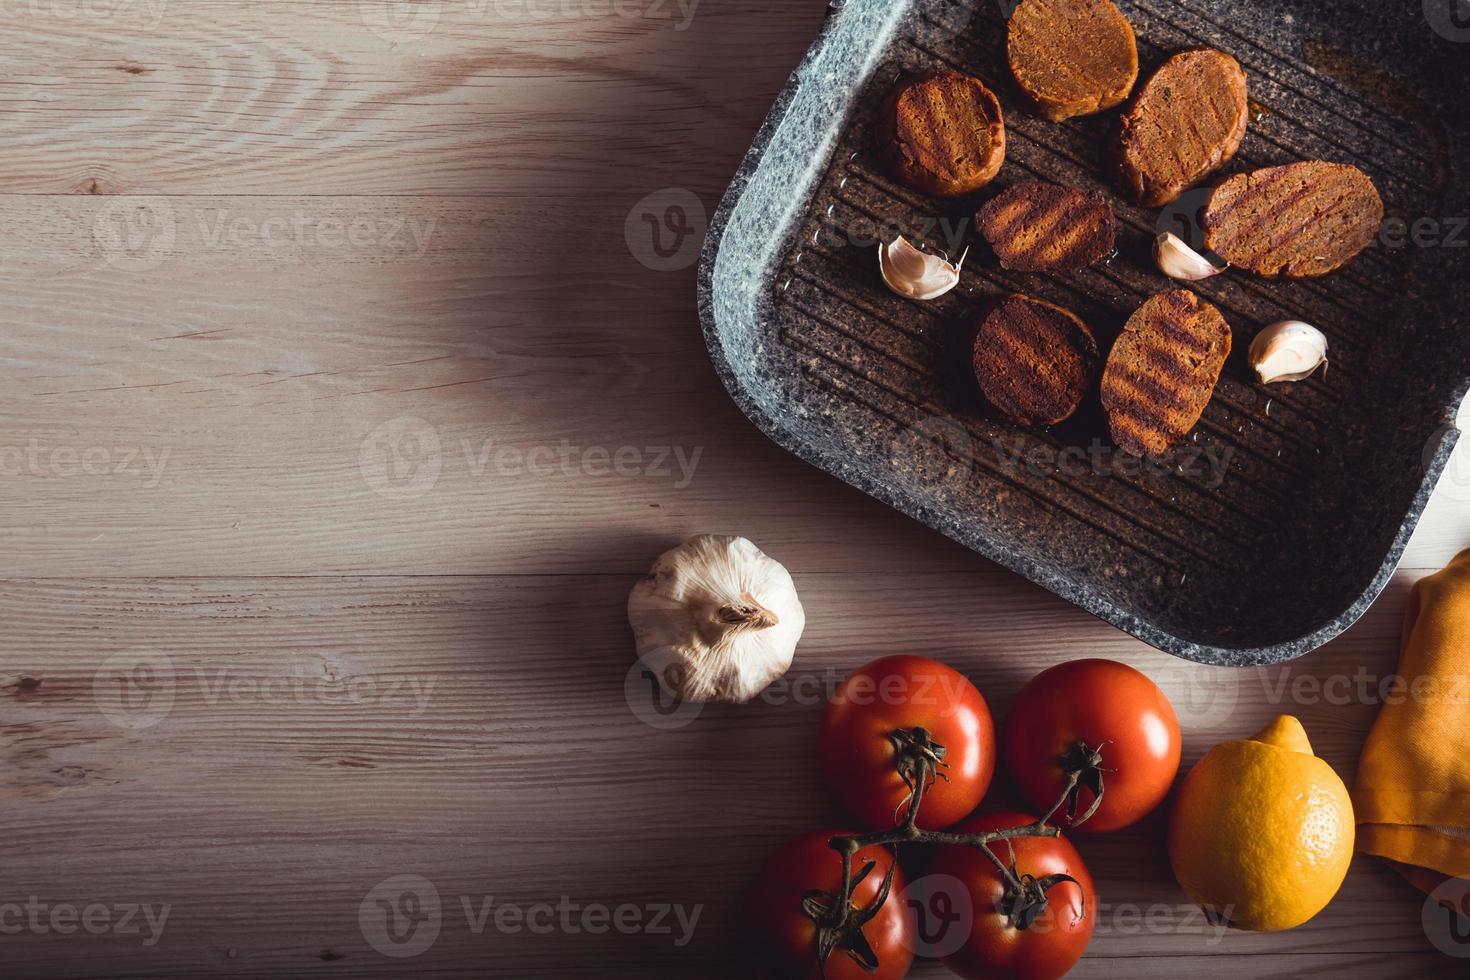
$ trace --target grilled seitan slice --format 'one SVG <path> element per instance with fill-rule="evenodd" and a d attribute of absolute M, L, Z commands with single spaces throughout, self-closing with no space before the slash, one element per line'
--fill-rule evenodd
<path fill-rule="evenodd" d="M 1054 121 L 1101 112 L 1124 102 L 1137 80 L 1139 65 L 1135 35 L 1129 22 L 1111 0 L 1020 0 L 1008 22 L 1008 62 L 1018 86 L 1040 115 Z"/>
<path fill-rule="evenodd" d="M 980 80 L 952 71 L 905 79 L 886 101 L 878 122 L 879 152 L 896 180 L 922 193 L 938 196 L 957 196 L 972 193 L 987 185 L 1002 168 L 1005 150 L 1005 131 L 1001 107 L 995 95 Z"/>
<path fill-rule="evenodd" d="M 997 300 L 980 322 L 973 347 L 973 367 L 982 393 L 999 414 L 1020 425 L 1059 423 L 1074 414 L 1096 375 L 1099 356 L 1097 344 L 1087 325 L 1071 311 L 1041 300 L 1017 294 Z"/>
<path fill-rule="evenodd" d="M 1101 383 L 1101 399 L 1115 444 L 1124 451 L 1135 456 L 1156 455 L 1181 442 L 1200 418 L 1211 397 L 1231 347 L 1231 329 L 1218 309 L 1187 290 L 1180 289 L 1152 296 L 1132 315 L 1108 356 Z"/>
<path fill-rule="evenodd" d="M 1236 58 L 1215 49 L 1194 49 L 1175 54 L 1145 82 L 1131 106 L 1122 116 L 1116 159 L 1120 185 L 1140 206 L 1157 207 L 1171 202 L 1234 157 L 1246 132 L 1249 115 L 1246 76 Z"/>
<path fill-rule="evenodd" d="M 1232 264 L 1267 277 L 1305 278 L 1325 275 L 1347 264 L 1373 242 L 1384 219 L 1384 204 L 1370 177 L 1354 166 L 1318 161 L 1309 161 L 1233 175 L 1211 193 L 1202 215 L 1207 247 Z"/>
<path fill-rule="evenodd" d="M 1012 186 L 986 204 L 977 215 L 977 227 L 992 247 L 1004 268 L 1019 271 L 1069 271 L 1084 268 L 1109 255 L 1115 244 L 1116 222 L 1111 206 L 1103 195 L 1044 182 L 1026 182 Z"/>

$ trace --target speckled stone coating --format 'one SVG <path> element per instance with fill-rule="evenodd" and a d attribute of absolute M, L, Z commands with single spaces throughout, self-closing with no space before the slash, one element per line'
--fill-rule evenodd
<path fill-rule="evenodd" d="M 1073 308 L 1098 330 L 1104 351 L 1141 300 L 1172 285 L 1153 270 L 1147 253 L 1154 232 L 1188 222 L 1193 191 L 1161 216 L 1122 202 L 1107 184 L 1102 152 L 1116 125 L 1116 111 L 1058 126 L 1020 112 L 1005 74 L 1003 4 L 970 0 L 850 0 L 834 14 L 780 96 L 711 222 L 700 269 L 699 309 L 714 365 L 739 406 L 774 441 L 802 458 L 1160 649 L 1204 664 L 1247 665 L 1290 660 L 1322 645 L 1350 626 L 1385 588 L 1459 435 L 1452 422 L 1470 383 L 1470 253 L 1455 219 L 1470 214 L 1464 159 L 1470 159 L 1470 31 L 1426 14 L 1425 0 L 1260 4 L 1254 0 L 1120 2 L 1137 33 L 1145 72 L 1184 47 L 1209 44 L 1237 55 L 1253 83 L 1252 127 L 1228 172 L 1312 157 L 1353 162 L 1371 175 L 1389 207 L 1384 236 L 1350 267 L 1314 283 L 1274 283 L 1234 271 L 1192 287 L 1223 309 L 1235 333 L 1234 354 L 1192 442 L 1138 473 L 1118 464 L 1095 405 L 1055 430 L 1018 429 L 985 416 L 961 377 L 965 331 L 988 297 L 1022 291 Z M 868 129 L 872 111 L 902 73 L 947 65 L 974 74 L 995 89 L 1007 111 L 1011 156 L 994 185 L 976 198 L 943 203 L 894 187 L 873 165 Z M 1109 192 L 1120 219 L 1119 255 L 1104 267 L 1060 275 L 1008 273 L 975 240 L 967 219 L 990 194 L 1026 178 Z M 960 289 L 928 305 L 897 298 L 882 288 L 875 245 L 896 232 L 951 253 L 975 245 Z M 1332 370 L 1300 384 L 1260 386 L 1243 356 L 1258 329 L 1285 317 L 1311 320 L 1328 333 Z M 1417 244 L 1394 220 L 1433 222 Z"/>

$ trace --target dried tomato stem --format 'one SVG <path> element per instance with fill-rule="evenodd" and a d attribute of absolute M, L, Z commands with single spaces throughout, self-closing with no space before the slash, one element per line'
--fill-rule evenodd
<path fill-rule="evenodd" d="M 1049 820 L 1069 800 L 1081 777 L 1081 771 L 1074 770 L 1067 773 L 1067 781 L 1059 798 L 1053 805 L 1038 821 L 1043 822 Z M 1072 824 L 1074 826 L 1082 822 L 1091 814 L 1090 812 Z"/>
<path fill-rule="evenodd" d="M 1005 883 L 1008 898 L 1015 899 L 1013 917 L 1038 914 L 1037 903 L 1044 909 L 1045 889 L 1058 880 L 1073 880 L 1066 876 L 1051 876 L 1047 885 L 1017 872 L 1013 862 L 1008 866 L 987 846 L 997 841 L 1026 837 L 1058 837 L 1059 829 L 1046 823 L 1070 799 L 1083 773 L 1078 770 L 1068 771 L 1067 782 L 1056 803 L 1042 816 L 1028 825 L 970 834 L 918 829 L 917 818 L 927 787 L 942 775 L 944 747 L 933 742 L 924 728 L 895 731 L 890 737 L 897 750 L 896 767 L 910 789 L 909 807 L 902 824 L 890 830 L 832 837 L 828 845 L 839 853 L 842 863 L 842 890 L 824 908 L 819 919 L 819 957 L 823 977 L 828 955 L 842 947 L 870 972 L 878 964 L 861 933 L 861 926 L 877 914 L 887 899 L 900 844 L 918 844 L 977 847 L 993 863 Z M 853 856 L 874 845 L 888 847 L 891 853 L 890 866 L 873 906 L 858 910 L 852 901 L 856 886 L 871 869 L 872 863 L 854 879 Z M 1092 814 L 1090 809 L 1074 826 Z"/>

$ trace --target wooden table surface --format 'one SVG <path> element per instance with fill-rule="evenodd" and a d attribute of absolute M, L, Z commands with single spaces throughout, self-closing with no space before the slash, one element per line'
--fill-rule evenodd
<path fill-rule="evenodd" d="M 784 839 L 838 819 L 817 781 L 812 747 L 821 689 L 861 662 L 892 651 L 922 651 L 965 669 L 1001 714 L 1020 685 L 1042 667 L 1082 654 L 1121 658 L 1151 673 L 1181 707 L 1187 766 L 1219 739 L 1248 734 L 1283 709 L 1300 715 L 1319 750 L 1349 782 L 1377 701 L 1372 683 L 1395 668 L 1397 621 L 1408 585 L 1470 543 L 1470 457 L 1445 479 L 1388 593 L 1348 635 L 1292 665 L 1260 671 L 1211 670 L 1166 657 L 784 454 L 742 418 L 709 367 L 695 314 L 694 235 L 655 247 L 645 218 L 682 199 L 712 210 L 765 113 L 825 16 L 821 0 L 362 0 L 22 0 L 0 4 L 0 370 L 0 519 L 5 567 L 0 596 L 0 975 L 10 977 L 734 977 L 735 908 L 758 863 Z M 1335 903 L 1310 924 L 1284 935 L 1218 934 L 1194 915 L 1168 872 L 1158 815 L 1140 830 L 1081 843 L 1102 890 L 1099 929 L 1075 977 L 1392 977 L 1453 972 L 1421 927 L 1422 897 L 1376 861 L 1360 857 Z M 790 689 L 746 707 L 711 707 L 673 731 L 654 728 L 623 686 L 633 659 L 624 596 L 659 551 L 698 531 L 742 532 L 791 568 L 810 616 Z M 420 911 L 389 936 L 378 900 L 405 912 Z"/>

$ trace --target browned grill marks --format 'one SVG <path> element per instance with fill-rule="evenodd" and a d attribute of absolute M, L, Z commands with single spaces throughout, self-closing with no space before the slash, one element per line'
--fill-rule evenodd
<path fill-rule="evenodd" d="M 1139 74 L 1136 38 L 1126 18 L 1111 0 L 1020 0 L 1009 21 L 1007 47 L 1009 66 L 1022 92 L 1041 116 L 1056 121 L 1103 111 L 1126 100 Z"/>
<path fill-rule="evenodd" d="M 1368 176 L 1353 166 L 1319 161 L 1310 161 L 1234 175 L 1212 192 L 1202 216 L 1207 246 L 1232 264 L 1264 276 L 1310 277 L 1324 275 L 1346 265 L 1373 242 L 1385 216 L 1382 199 Z"/>
<path fill-rule="evenodd" d="M 896 179 L 915 190 L 935 196 L 956 196 L 975 192 L 992 180 L 1004 161 L 1005 140 L 1003 117 L 998 100 L 979 80 L 954 72 L 944 72 L 904 79 L 885 103 L 875 130 L 879 156 Z"/>
<path fill-rule="evenodd" d="M 1232 185 L 1228 179 L 1222 186 L 1231 185 L 1231 190 L 1223 194 L 1218 191 L 1213 192 L 1210 203 L 1211 210 L 1218 222 L 1223 223 L 1228 214 L 1240 205 L 1244 198 L 1238 192 L 1248 185 L 1257 193 L 1265 193 L 1272 185 L 1287 179 L 1290 175 L 1286 167 L 1278 167 L 1254 172 L 1246 182 Z"/>
<path fill-rule="evenodd" d="M 1246 76 L 1235 58 L 1215 49 L 1194 49 L 1178 53 L 1163 64 L 1140 89 L 1135 100 L 1123 116 L 1115 152 L 1119 183 L 1138 204 L 1151 207 L 1167 204 L 1234 157 L 1245 134 L 1249 116 Z"/>
<path fill-rule="evenodd" d="M 1120 402 L 1114 405 L 1112 411 L 1121 412 L 1137 420 L 1148 421 L 1161 406 L 1180 411 L 1188 410 L 1189 401 L 1178 393 L 1157 380 L 1133 370 L 1125 369 L 1122 377 L 1127 385 L 1122 389 Z"/>
<path fill-rule="evenodd" d="M 1217 308 L 1187 290 L 1176 290 L 1151 297 L 1132 315 L 1108 357 L 1101 384 L 1101 399 L 1115 443 L 1124 451 L 1137 456 L 1155 455 L 1182 441 L 1198 421 L 1212 395 L 1231 346 L 1230 328 Z"/>
<path fill-rule="evenodd" d="M 1116 219 L 1105 197 L 1095 192 L 1086 192 L 1050 183 L 1032 181 L 1012 186 L 986 204 L 977 215 L 977 227 L 992 247 L 1004 268 L 1019 271 L 1066 271 L 1084 268 L 1109 255 L 1115 245 Z"/>
<path fill-rule="evenodd" d="M 1065 420 L 1075 412 L 1095 376 L 1099 355 L 1092 333 L 1076 315 L 1063 308 L 1027 296 L 1011 295 L 996 302 L 978 324 L 973 349 L 973 369 L 982 394 L 998 414 L 1021 425 L 1052 424 Z"/>

